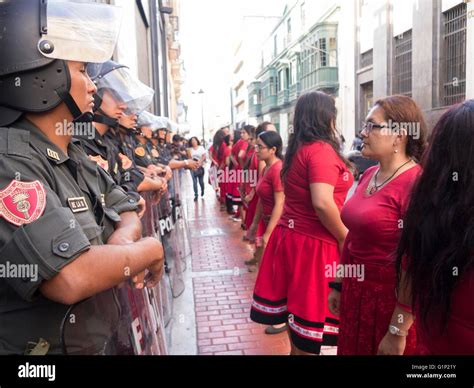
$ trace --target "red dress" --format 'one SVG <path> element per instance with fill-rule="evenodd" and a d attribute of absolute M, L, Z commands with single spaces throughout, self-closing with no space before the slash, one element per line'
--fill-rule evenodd
<path fill-rule="evenodd" d="M 245 168 L 249 171 L 249 176 L 251 176 L 258 181 L 260 178 L 258 175 L 259 171 L 258 170 L 259 163 L 256 152 L 253 147 L 252 147 L 247 156 Z M 256 193 L 247 206 L 247 209 L 245 219 L 245 227 L 248 231 L 253 221 L 255 216 L 258 203 L 258 197 Z M 256 235 L 256 245 L 261 247 L 261 239 L 265 231 L 265 225 L 263 220 L 259 223 Z M 256 190 L 256 185 L 252 185 L 252 182 L 247 182 L 244 186 L 245 193 L 248 194 L 253 190 Z"/>
<path fill-rule="evenodd" d="M 227 190 L 227 198 L 235 205 L 240 205 L 242 202 L 241 196 L 239 190 L 240 185 L 243 184 L 241 170 L 242 172 L 242 167 L 239 162 L 237 165 L 233 165 L 231 170 L 233 175 L 235 172 L 235 179 L 230 179 L 228 183 Z M 249 148 L 248 142 L 243 140 L 244 139 L 239 139 L 233 146 L 231 150 L 231 154 L 238 162 L 238 155 L 242 150 L 247 152 Z"/>
<path fill-rule="evenodd" d="M 366 195 L 367 186 L 378 168 L 375 166 L 367 170 L 362 177 L 354 194 L 347 202 L 342 211 L 341 216 L 344 223 L 349 230 L 340 262 L 348 267 L 344 269 L 353 269 L 352 276 L 347 272 L 343 278 L 340 311 L 340 326 L 338 346 L 338 355 L 376 355 L 379 344 L 387 332 L 395 305 L 396 272 L 393 254 L 396 249 L 402 226 L 402 220 L 408 204 L 410 192 L 421 170 L 419 166 L 413 167 L 396 177 L 372 196 Z M 416 334 L 413 326 L 407 338 L 405 354 L 413 354 L 416 344 Z"/>
<path fill-rule="evenodd" d="M 280 175 L 283 164 L 281 160 L 277 160 L 260 179 L 256 189 L 258 197 L 259 198 L 263 208 L 264 221 L 271 216 L 275 204 L 274 195 L 275 192 L 283 192 L 283 186 Z"/>
<path fill-rule="evenodd" d="M 474 355 L 474 268 L 472 268 L 464 274 L 459 283 L 454 290 L 451 299 L 451 311 L 448 320 L 447 330 L 444 333 L 439 326 L 441 320 L 436 317 L 429 318 L 431 323 L 428 330 L 423 326 L 419 320 L 415 320 L 418 337 L 418 346 L 415 352 L 418 355 Z M 417 311 L 415 308 L 415 316 Z"/>
<path fill-rule="evenodd" d="M 327 301 L 329 292 L 328 284 L 333 278 L 327 274 L 327 265 L 332 266 L 340 262 L 337 241 L 322 224 L 312 206 L 310 184 L 315 183 L 325 183 L 334 187 L 334 201 L 340 209 L 353 182 L 353 176 L 333 148 L 325 142 L 320 141 L 304 145 L 296 152 L 284 183 L 285 202 L 283 214 L 266 247 L 255 286 L 250 319 L 263 324 L 276 324 L 288 322 L 292 341 L 295 346 L 305 352 L 319 354 L 322 345 L 334 346 L 337 342 L 338 319 L 329 312 Z"/>
<path fill-rule="evenodd" d="M 218 153 L 216 153 L 217 160 L 219 164 L 219 169 L 218 176 L 220 192 L 220 202 L 225 203 L 226 201 L 228 173 L 228 169 L 226 167 L 226 158 L 231 154 L 231 148 L 223 142 L 220 147 Z"/>

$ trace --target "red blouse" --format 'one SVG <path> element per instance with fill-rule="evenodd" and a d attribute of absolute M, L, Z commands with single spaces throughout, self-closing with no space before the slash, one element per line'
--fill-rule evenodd
<path fill-rule="evenodd" d="M 313 143 L 303 145 L 297 152 L 287 173 L 284 186 L 285 198 L 284 212 L 278 224 L 290 228 L 299 233 L 329 242 L 336 243 L 334 236 L 326 229 L 320 221 L 312 205 L 310 183 L 325 183 L 334 186 L 334 201 L 340 210 L 343 206 L 346 196 L 354 181 L 353 175 L 335 151 L 332 146 L 325 142 L 318 141 Z"/>
<path fill-rule="evenodd" d="M 283 164 L 281 160 L 278 160 L 266 171 L 259 181 L 256 191 L 259 198 L 263 207 L 263 216 L 269 216 L 272 214 L 273 208 L 275 204 L 274 195 L 275 192 L 283 192 L 283 187 L 280 176 L 281 170 Z"/>
<path fill-rule="evenodd" d="M 428 330 L 423 326 L 419 320 L 415 320 L 419 343 L 416 353 L 424 355 L 474 355 L 474 268 L 471 268 L 463 277 L 455 289 L 451 297 L 451 309 L 447 329 L 444 333 L 440 328 L 440 319 L 433 317 L 432 322 Z"/>
<path fill-rule="evenodd" d="M 238 156 L 241 150 L 248 152 L 246 151 L 249 149 L 249 145 L 248 142 L 241 139 L 240 139 L 233 145 L 231 153 L 237 161 L 239 161 Z M 240 169 L 244 167 L 240 165 L 240 161 L 239 164 L 239 165 L 234 167 Z"/>
<path fill-rule="evenodd" d="M 226 158 L 230 155 L 231 151 L 231 147 L 227 146 L 227 145 L 224 141 L 219 148 L 220 157 L 218 157 L 219 166 L 221 169 L 225 169 L 226 166 L 225 161 L 226 163 Z"/>
<path fill-rule="evenodd" d="M 343 208 L 341 214 L 342 220 L 349 230 L 345 243 L 346 247 L 340 261 L 347 263 L 349 254 L 352 263 L 357 262 L 380 265 L 392 260 L 391 254 L 395 251 L 403 224 L 402 219 L 408 205 L 412 187 L 422 167 L 416 165 L 396 177 L 377 192 L 371 196 L 366 195 L 367 186 L 378 168 L 377 166 L 371 167 L 364 173 L 354 194 L 347 202 Z"/>

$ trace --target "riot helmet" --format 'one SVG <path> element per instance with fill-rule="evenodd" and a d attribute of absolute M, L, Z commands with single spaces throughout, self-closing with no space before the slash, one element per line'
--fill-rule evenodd
<path fill-rule="evenodd" d="M 121 8 L 111 5 L 69 0 L 1 0 L 0 5 L 0 23 L 2 27 L 0 43 L 0 52 L 4 53 L 0 58 L 0 125 L 7 126 L 19 119 L 22 114 L 48 112 L 64 102 L 73 117 L 74 122 L 92 122 L 92 112 L 82 113 L 70 93 L 71 82 L 69 70 L 66 61 L 89 62 L 104 62 L 112 56 L 119 34 L 121 19 Z"/>

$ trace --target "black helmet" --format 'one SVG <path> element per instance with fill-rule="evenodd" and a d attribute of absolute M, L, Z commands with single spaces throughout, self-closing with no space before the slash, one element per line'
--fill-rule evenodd
<path fill-rule="evenodd" d="M 87 66 L 87 71 L 91 78 L 95 83 L 97 87 L 97 92 L 95 96 L 95 109 L 101 115 L 95 115 L 94 121 L 108 125 L 115 128 L 118 124 L 117 120 L 108 116 L 101 107 L 103 95 L 106 91 L 110 93 L 114 100 L 127 105 L 126 113 L 130 115 L 138 114 L 151 104 L 154 94 L 154 90 L 144 84 L 132 75 L 128 67 L 110 60 L 101 64 L 89 63 Z"/>
<path fill-rule="evenodd" d="M 5 126 L 15 122 L 24 112 L 46 112 L 58 106 L 61 102 L 65 103 L 76 121 L 89 121 L 92 117 L 84 117 L 69 93 L 70 87 L 70 76 L 66 61 L 93 62 L 105 61 L 111 57 L 118 37 L 120 22 L 120 8 L 111 5 L 70 1 L 46 0 L 1 0 L 0 5 L 0 23 L 2 27 L 0 43 L 0 52 L 7 54 L 0 56 L 0 125 Z"/>

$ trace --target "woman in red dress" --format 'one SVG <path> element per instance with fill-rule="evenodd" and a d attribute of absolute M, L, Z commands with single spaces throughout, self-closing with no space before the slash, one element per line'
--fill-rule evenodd
<path fill-rule="evenodd" d="M 397 264 L 399 277 L 398 300 L 390 324 L 398 330 L 388 330 L 379 347 L 379 354 L 403 354 L 408 345 L 403 335 L 409 330 L 416 315 L 415 323 L 419 343 L 415 354 L 436 355 L 474 355 L 474 173 L 474 100 L 469 100 L 454 107 L 442 116 L 433 131 L 428 150 L 422 162 L 423 171 L 413 191 L 397 253 Z"/>
<path fill-rule="evenodd" d="M 340 144 L 335 129 L 337 112 L 333 98 L 321 92 L 311 92 L 300 97 L 295 108 L 294 131 L 290 138 L 282 172 L 285 200 L 283 213 L 267 244 L 257 278 L 251 310 L 251 319 L 261 324 L 274 325 L 288 322 L 292 350 L 290 354 L 319 354 L 323 345 L 336 345 L 338 320 L 328 309 L 327 300 L 329 292 L 326 267 L 338 264 L 339 256 L 347 231 L 340 217 L 340 210 L 353 183 L 353 177 L 348 164 L 340 153 Z"/>
<path fill-rule="evenodd" d="M 282 150 L 283 146 L 281 137 L 278 132 L 267 131 L 269 132 L 262 132 L 258 137 L 257 144 L 254 146 L 257 151 L 258 160 L 265 162 L 265 167 L 259 179 L 256 189 L 258 201 L 254 219 L 250 228 L 250 233 L 254 234 L 258 231 L 259 225 L 263 223 L 263 227 L 260 232 L 262 236 L 262 254 L 268 242 L 268 241 L 282 214 L 284 202 L 284 196 L 283 185 L 281 180 L 282 158 L 283 160 Z M 268 326 L 265 330 L 265 334 L 278 334 L 287 330 L 287 325 L 284 323 L 280 325 Z M 254 272 L 260 263 L 261 255 L 255 259 L 255 264 L 249 267 L 249 271 Z"/>
<path fill-rule="evenodd" d="M 255 249 L 253 258 L 244 262 L 249 266 L 249 272 L 255 272 L 255 266 L 260 263 L 263 253 L 263 245 L 262 238 L 266 228 L 262 219 L 258 224 L 256 228 L 250 229 L 254 219 L 257 210 L 258 198 L 256 191 L 257 184 L 260 179 L 265 168 L 265 162 L 259 159 L 255 147 L 257 144 L 257 138 L 266 131 L 276 132 L 275 127 L 269 122 L 263 122 L 254 130 L 249 133 L 249 142 L 252 146 L 247 156 L 245 163 L 245 168 L 248 172 L 248 176 L 252 178 L 247 183 L 244 188 L 245 192 L 244 203 L 247 207 L 245 222 L 245 227 L 247 231 L 243 241 L 248 241 L 255 244 Z"/>
<path fill-rule="evenodd" d="M 334 285 L 329 300 L 331 311 L 340 316 L 340 326 L 338 348 L 338 355 L 375 355 L 380 341 L 387 331 L 395 304 L 396 272 L 394 262 L 394 254 L 403 225 L 402 221 L 410 195 L 411 190 L 421 170 L 417 163 L 424 149 L 426 133 L 426 125 L 421 111 L 411 98 L 403 96 L 392 96 L 378 101 L 369 113 L 361 134 L 364 144 L 362 152 L 365 157 L 379 161 L 379 166 L 372 167 L 364 173 L 354 194 L 343 207 L 341 215 L 344 223 L 349 229 L 341 259 L 340 275 L 336 281 L 339 285 Z M 420 123 L 416 134 L 406 133 L 400 128 L 394 128 L 395 123 Z M 416 345 L 416 334 L 412 329 L 407 338 L 407 353 L 412 353 Z M 342 293 L 338 289 L 342 280 Z"/>
<path fill-rule="evenodd" d="M 281 171 L 283 163 L 282 147 L 282 140 L 280 135 L 276 132 L 262 132 L 258 138 L 256 146 L 257 154 L 259 160 L 265 162 L 265 167 L 257 185 L 256 190 L 258 201 L 256 212 L 250 229 L 251 233 L 255 233 L 261 220 L 265 226 L 265 231 L 262 237 L 263 249 L 267 245 L 269 238 L 276 226 L 280 218 L 283 211 L 284 198 L 283 185 L 281 181 Z"/>
<path fill-rule="evenodd" d="M 225 171 L 225 162 L 227 151 L 227 146 L 224 139 L 228 134 L 229 131 L 228 128 L 221 128 L 215 133 L 213 140 L 212 150 L 210 150 L 211 159 L 212 163 L 216 166 L 218 171 L 217 175 L 219 190 L 219 199 L 221 210 L 225 210 L 226 206 L 225 202 L 226 194 L 226 182 L 223 178 Z"/>
<path fill-rule="evenodd" d="M 231 158 L 231 168 L 235 173 L 236 179 L 228 183 L 228 190 L 227 197 L 233 206 L 237 206 L 237 211 L 233 220 L 236 222 L 241 222 L 243 217 L 242 212 L 242 200 L 240 188 L 245 182 L 242 181 L 242 171 L 244 167 L 245 158 L 252 146 L 248 141 L 249 139 L 249 134 L 256 129 L 253 126 L 249 125 L 244 127 L 240 132 L 235 132 L 234 136 L 237 138 L 237 133 L 239 133 L 239 138 L 232 147 L 230 158 Z"/>

